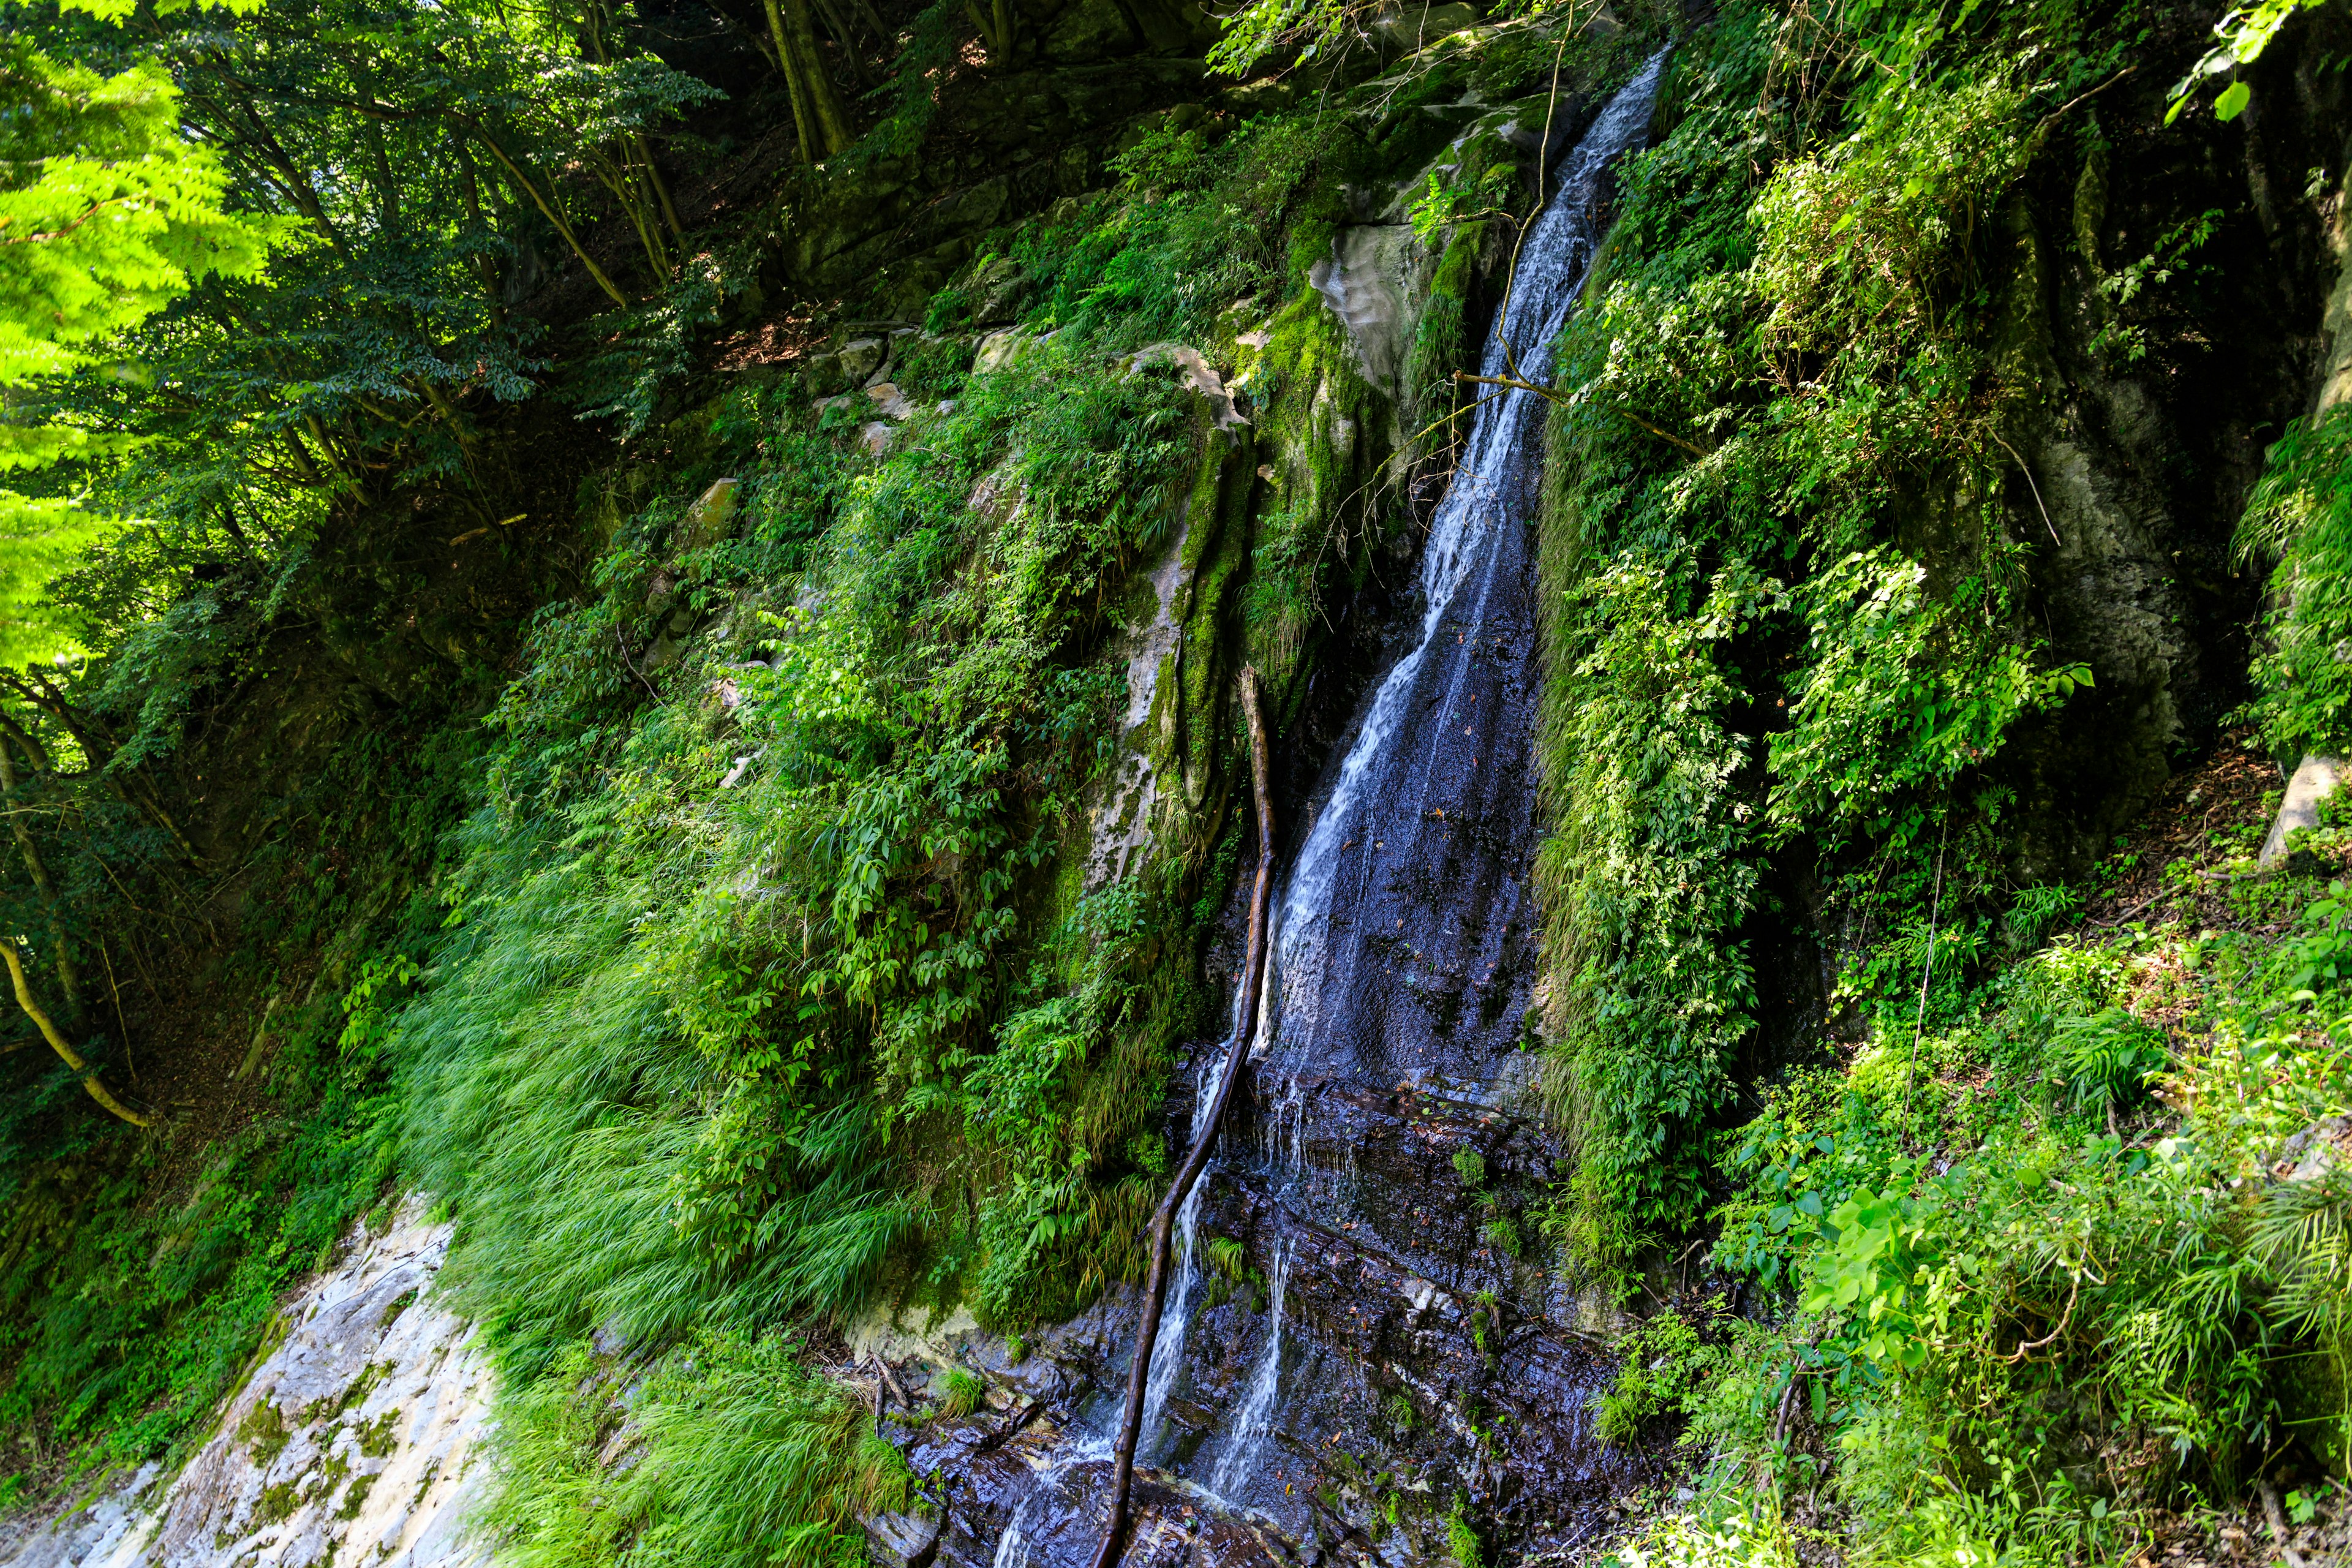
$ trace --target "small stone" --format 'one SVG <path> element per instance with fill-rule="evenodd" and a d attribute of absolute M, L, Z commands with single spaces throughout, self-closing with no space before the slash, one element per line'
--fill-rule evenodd
<path fill-rule="evenodd" d="M 881 337 L 866 337 L 850 342 L 840 350 L 837 357 L 845 379 L 853 384 L 861 385 L 884 365 L 888 356 L 887 345 Z"/>

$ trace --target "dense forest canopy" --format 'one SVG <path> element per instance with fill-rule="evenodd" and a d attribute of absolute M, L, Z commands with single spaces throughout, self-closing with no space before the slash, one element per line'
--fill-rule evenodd
<path fill-rule="evenodd" d="M 1517 780 L 1478 821 L 1368 821 L 1341 846 L 1438 833 L 1525 908 L 1477 973 L 1443 970 L 1446 877 L 1381 895 L 1379 1026 L 1480 1069 L 1279 1075 L 1277 1014 L 1185 1238 L 1174 1352 L 1134 1537 L 1242 1561 L 2079 1563 L 2352 1551 L 2352 825 L 2328 795 L 2352 731 L 2352 276 L 2345 273 L 2352 13 L 2343 1 L 1501 0 L 1488 6 L 1339 0 L 43 0 L 0 25 L 0 1554 L 122 1489 L 218 1450 L 262 1478 L 210 1531 L 221 1560 L 357 1519 L 396 1444 L 372 1380 L 299 1405 L 259 1390 L 302 1283 L 411 1220 L 447 1240 L 436 1305 L 478 1328 L 498 1402 L 466 1528 L 497 1562 L 546 1565 L 1091 1560 L 1100 1401 L 1122 1386 L 1150 1224 L 1226 1053 L 1259 827 L 1239 682 L 1265 691 L 1284 855 L 1341 810 L 1387 684 L 1451 631 L 1495 696 L 1422 765 Z M 1423 596 L 1421 552 L 1497 408 L 1524 408 L 1528 502 L 1499 525 L 1528 612 L 1486 624 Z M 1480 357 L 1578 178 L 1572 305 L 1537 356 Z"/>

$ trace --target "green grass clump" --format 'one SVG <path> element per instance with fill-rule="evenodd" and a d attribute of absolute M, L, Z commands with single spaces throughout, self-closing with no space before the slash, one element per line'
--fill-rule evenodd
<path fill-rule="evenodd" d="M 779 1335 L 750 1340 L 705 1333 L 678 1345 L 623 1404 L 618 1397 L 625 1369 L 601 1364 L 585 1342 L 567 1346 L 551 1360 L 549 1377 L 509 1387 L 500 1398 L 496 1485 L 473 1524 L 512 1568 L 593 1568 L 692 1563 L 721 1568 L 857 1562 L 863 1552 L 862 1518 L 910 1505 L 913 1480 L 898 1451 L 877 1436 L 861 1406 L 801 1360 L 801 1346 Z M 633 1451 L 631 1464 L 612 1466 L 614 1443 Z"/>
<path fill-rule="evenodd" d="M 987 1384 L 981 1377 L 962 1367 L 952 1367 L 945 1373 L 944 1392 L 940 1406 L 941 1414 L 951 1419 L 958 1419 L 970 1415 L 986 1404 Z"/>

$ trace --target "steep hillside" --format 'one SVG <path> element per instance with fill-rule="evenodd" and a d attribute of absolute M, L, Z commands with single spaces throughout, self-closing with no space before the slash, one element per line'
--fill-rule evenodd
<path fill-rule="evenodd" d="M 14 47 L 108 74 L 152 58 L 271 258 L 265 276 L 217 268 L 23 395 L 27 415 L 89 436 L 27 479 L 36 516 L 137 518 L 68 537 L 0 645 L 63 650 L 0 677 L 0 931 L 25 976 L 0 1039 L 0 1494 L 15 1560 L 621 1563 L 1092 1563 L 1111 1513 L 1157 1211 L 1167 1205 L 1167 1311 L 1139 1373 L 1129 1561 L 1890 1563 L 2326 1560 L 2350 1521 L 2344 833 L 2326 795 L 2343 746 L 2347 111 L 2342 0 L 2228 19 L 2237 55 L 2198 75 L 2217 17 L 2186 4 L 1245 7 L 1111 0 L 536 10 L 341 6 L 17 16 Z M 1273 835 L 1264 1008 L 1242 1017 L 1260 827 Z M 1269 822 L 1254 807 L 1244 680 L 1272 735 Z M 2303 759 L 2293 838 L 2263 840 Z"/>

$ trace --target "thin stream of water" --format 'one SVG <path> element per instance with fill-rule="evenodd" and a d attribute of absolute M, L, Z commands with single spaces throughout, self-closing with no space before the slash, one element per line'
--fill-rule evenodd
<path fill-rule="evenodd" d="M 1349 1143 L 1319 1152 L 1315 1086 L 1340 1077 L 1383 1085 L 1432 1076 L 1411 1062 L 1445 1061 L 1467 1085 L 1495 1074 L 1493 1040 L 1444 1041 L 1416 1056 L 1390 1043 L 1419 1027 L 1393 998 L 1435 976 L 1493 975 L 1507 955 L 1495 944 L 1524 940 L 1527 867 L 1532 835 L 1526 753 L 1533 706 L 1528 526 L 1535 510 L 1545 404 L 1537 394 L 1507 389 L 1477 406 L 1456 476 L 1433 518 L 1418 581 L 1423 603 L 1414 643 L 1390 668 L 1365 709 L 1325 804 L 1279 884 L 1269 918 L 1269 973 L 1255 1018 L 1239 1016 L 1196 1086 L 1195 1126 L 1204 1119 L 1225 1074 L 1259 1060 L 1259 1133 L 1253 1160 L 1280 1208 L 1318 1226 L 1334 1226 L 1355 1168 Z M 1559 188 L 1526 237 L 1511 297 L 1490 330 L 1482 373 L 1544 380 L 1553 342 L 1574 306 L 1602 230 L 1608 166 L 1643 141 L 1665 56 L 1662 50 L 1610 101 L 1558 170 Z M 1265 1475 L 1268 1445 L 1316 1391 L 1285 1387 L 1292 1253 L 1313 1237 L 1284 1233 L 1274 1252 L 1266 1326 L 1243 1398 L 1213 1442 L 1205 1490 L 1231 1507 L 1279 1504 Z M 1147 1374 L 1138 1462 L 1165 1464 L 1176 1440 L 1168 1407 L 1186 1381 L 1201 1277 L 1200 1223 L 1214 1160 L 1175 1217 L 1171 1290 Z M 1449 820 L 1472 808 L 1518 813 L 1530 826 L 1496 845 L 1464 849 Z M 1028 1500 L 1055 1496 L 1061 1465 L 1041 1479 L 1000 1538 L 993 1568 L 1029 1568 Z M 1464 756 L 1496 799 L 1461 792 Z M 1066 1463 L 1108 1456 L 1104 1440 L 1089 1436 Z M 1424 869 L 1418 895 L 1398 880 L 1405 859 Z M 1394 1243 L 1368 1226 L 1353 1245 Z"/>
<path fill-rule="evenodd" d="M 1524 526 L 1533 508 L 1545 404 L 1538 394 L 1513 388 L 1479 404 L 1457 472 L 1433 518 L 1419 577 L 1423 609 L 1418 640 L 1383 679 L 1339 770 L 1336 785 L 1292 866 L 1271 942 L 1278 972 L 1279 1046 L 1283 1068 L 1293 1076 L 1320 1031 L 1326 986 L 1335 979 L 1328 941 L 1343 857 L 1352 850 L 1364 862 L 1379 852 L 1381 824 L 1359 821 L 1358 805 L 1369 787 L 1418 760 L 1387 756 L 1433 647 L 1444 647 L 1438 635 L 1449 624 L 1482 628 L 1486 598 L 1495 585 L 1490 544 L 1500 529 Z M 1574 305 L 1601 233 L 1602 175 L 1612 162 L 1643 139 L 1666 53 L 1662 49 L 1609 104 L 1560 168 L 1559 190 L 1525 239 L 1507 309 L 1497 313 L 1482 356 L 1481 374 L 1541 382 L 1549 372 L 1552 343 Z M 1434 698 L 1450 708 L 1473 661 L 1459 658 Z M 1475 585 L 1467 580 L 1484 557 L 1491 563 Z M 1467 585 L 1477 595 L 1474 605 L 1454 604 Z M 1426 791 L 1408 791 L 1418 807 Z"/>
<path fill-rule="evenodd" d="M 1269 1286 L 1267 1340 L 1225 1450 L 1209 1477 L 1208 1490 L 1222 1498 L 1233 1495 L 1240 1483 L 1255 1473 L 1272 1429 L 1281 1380 L 1285 1301 L 1293 1243 L 1287 1237 L 1276 1247 Z"/>

